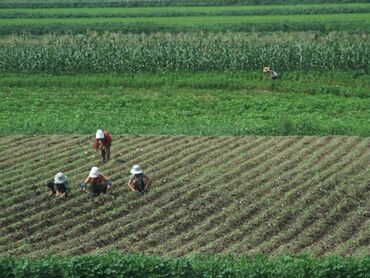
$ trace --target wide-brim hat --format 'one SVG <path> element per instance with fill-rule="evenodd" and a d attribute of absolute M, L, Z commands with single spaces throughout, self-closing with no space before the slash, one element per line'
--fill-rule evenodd
<path fill-rule="evenodd" d="M 65 176 L 63 172 L 59 172 L 55 175 L 54 179 L 54 183 L 57 184 L 62 184 L 66 182 L 67 181 L 67 177 Z"/>
<path fill-rule="evenodd" d="M 270 68 L 268 67 L 264 67 L 263 72 L 265 72 L 265 73 L 270 71 Z"/>
<path fill-rule="evenodd" d="M 100 174 L 98 167 L 92 167 L 89 174 L 89 177 L 93 178 L 97 178 Z"/>
<path fill-rule="evenodd" d="M 102 130 L 100 129 L 98 129 L 96 133 L 96 139 L 104 139 L 104 134 Z"/>
<path fill-rule="evenodd" d="M 131 174 L 139 174 L 143 173 L 143 172 L 139 165 L 134 165 L 132 169 L 130 170 Z"/>

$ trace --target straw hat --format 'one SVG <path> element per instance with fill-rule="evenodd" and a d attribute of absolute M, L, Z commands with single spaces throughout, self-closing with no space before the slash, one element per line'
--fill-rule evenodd
<path fill-rule="evenodd" d="M 100 174 L 98 167 L 92 167 L 89 174 L 89 177 L 93 178 L 97 178 Z"/>
<path fill-rule="evenodd" d="M 270 71 L 270 68 L 268 67 L 264 67 L 263 72 L 265 72 L 265 73 Z"/>
<path fill-rule="evenodd" d="M 104 139 L 104 134 L 102 130 L 100 129 L 98 129 L 96 133 L 96 139 Z"/>
<path fill-rule="evenodd" d="M 67 181 L 67 177 L 65 176 L 63 172 L 59 172 L 55 175 L 54 179 L 54 183 L 57 184 L 62 184 L 66 182 Z"/>
<path fill-rule="evenodd" d="M 139 165 L 134 165 L 131 170 L 130 169 L 131 174 L 139 174 L 143 173 L 143 172 Z"/>

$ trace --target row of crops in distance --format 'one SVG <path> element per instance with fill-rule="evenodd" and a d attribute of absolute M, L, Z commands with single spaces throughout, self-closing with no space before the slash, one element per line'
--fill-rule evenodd
<path fill-rule="evenodd" d="M 78 277 L 82 276 L 105 277 L 237 277 L 302 278 L 348 277 L 355 278 L 365 278 L 370 271 L 370 257 L 358 258 L 332 257 L 313 258 L 308 256 L 292 257 L 287 256 L 274 258 L 269 258 L 262 256 L 234 258 L 230 256 L 206 257 L 189 257 L 173 259 L 150 256 L 136 255 L 124 255 L 117 253 L 110 253 L 102 256 L 55 257 L 40 259 L 14 258 L 0 258 L 0 270 L 3 278 L 18 277 Z"/>
<path fill-rule="evenodd" d="M 339 33 L 334 33 L 320 36 L 314 35 L 301 36 L 277 35 L 262 37 L 237 33 L 224 34 L 220 33 L 204 34 L 206 33 L 173 34 L 159 33 L 151 35 L 134 35 L 111 34 L 99 35 L 91 33 L 87 35 L 49 36 L 33 39 L 25 37 L 11 38 L 4 40 L 0 47 L 0 72 L 27 73 L 93 73 L 124 72 L 128 73 L 147 72 L 165 73 L 174 72 L 198 72 L 207 71 L 228 72 L 260 70 L 263 66 L 268 65 L 280 71 L 307 70 L 325 71 L 330 70 L 356 70 L 368 72 L 370 68 L 370 38 L 367 34 L 355 35 Z"/>
<path fill-rule="evenodd" d="M 22 0 L 4 0 L 0 2 L 0 7 L 50 7 L 104 7 L 108 6 L 121 7 L 166 6 L 213 6 L 236 5 L 261 5 L 292 4 L 324 4 L 331 3 L 335 4 L 342 3 L 368 3 L 368 0 L 203 0 L 199 1 L 193 0 L 115 0 L 111 1 L 93 0 L 82 0 L 78 1 L 74 0 L 32 0 L 28 1 Z"/>
<path fill-rule="evenodd" d="M 26 9 L 22 8 L 14 9 L 0 9 L 0 18 L 62 18 L 73 17 L 77 18 L 84 17 L 149 17 L 180 16 L 196 16 L 249 15 L 278 15 L 301 14 L 325 14 L 348 13 L 366 13 L 370 12 L 370 4 L 364 3 L 351 3 L 349 4 L 341 4 L 333 5 L 329 4 L 315 5 L 292 5 L 244 6 L 224 6 L 192 7 L 160 7 L 116 8 L 107 7 L 99 8 L 40 8 Z"/>

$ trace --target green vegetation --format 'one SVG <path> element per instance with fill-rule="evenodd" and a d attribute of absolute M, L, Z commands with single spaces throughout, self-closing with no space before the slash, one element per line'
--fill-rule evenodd
<path fill-rule="evenodd" d="M 124 23 L 128 24 L 139 23 L 154 24 L 160 26 L 168 26 L 177 25 L 194 27 L 212 24 L 240 24 L 244 23 L 255 24 L 270 22 L 268 23 L 279 23 L 283 22 L 287 24 L 297 22 L 315 22 L 319 21 L 324 23 L 339 22 L 343 22 L 362 23 L 370 25 L 370 13 L 352 13 L 350 14 L 332 14 L 329 16 L 325 14 L 293 15 L 270 15 L 248 16 L 199 16 L 185 17 L 181 16 L 175 17 L 156 17 L 112 18 L 22 18 L 0 19 L 0 25 L 10 25 L 14 26 L 21 25 L 50 25 L 63 23 L 64 24 L 70 24 L 74 25 L 79 24 L 92 24 L 115 23 Z"/>
<path fill-rule="evenodd" d="M 144 17 L 152 16 L 150 17 L 179 16 L 219 15 L 259 15 L 270 14 L 268 15 L 278 14 L 282 15 L 287 14 L 319 14 L 342 13 L 363 13 L 370 12 L 370 4 L 366 3 L 350 3 L 348 4 L 338 4 L 334 5 L 330 4 L 312 5 L 292 5 L 244 6 L 228 6 L 188 7 L 150 7 L 128 8 L 107 7 L 99 8 L 49 8 L 39 9 L 35 8 L 29 9 L 0 9 L 0 18 L 15 18 L 19 17 L 26 18 L 41 18 L 45 17 L 50 18 L 57 17 L 61 18 L 68 17 Z"/>
<path fill-rule="evenodd" d="M 369 136 L 369 75 L 359 75 L 336 72 L 321 74 L 305 72 L 284 74 L 283 79 L 275 82 L 262 80 L 262 72 L 246 74 L 242 73 L 216 74 L 207 73 L 199 75 L 190 74 L 172 75 L 81 75 L 73 76 L 13 75 L 1 77 L 0 129 L 3 134 L 21 133 L 26 134 L 40 133 L 44 134 L 63 133 L 89 133 L 97 126 L 102 126 L 117 134 L 178 134 L 201 135 L 245 135 L 250 134 L 271 135 L 316 134 L 320 135 L 331 134 L 356 135 Z"/>
<path fill-rule="evenodd" d="M 102 256 L 54 257 L 39 259 L 17 258 L 0 258 L 0 270 L 3 278 L 12 277 L 25 277 L 29 276 L 38 277 L 78 277 L 82 276 L 107 277 L 242 277 L 260 277 L 279 278 L 283 277 L 290 278 L 317 278 L 334 277 L 339 278 L 343 277 L 360 278 L 366 277 L 370 269 L 370 258 L 327 257 L 317 258 L 306 256 L 293 257 L 289 256 L 273 258 L 269 258 L 262 256 L 234 258 L 229 256 L 207 257 L 164 258 L 151 256 L 135 255 L 125 255 L 117 253 L 110 253 Z"/>
<path fill-rule="evenodd" d="M 52 135 L 36 136 L 12 135 L 0 137 L 0 178 L 2 182 L 0 189 L 0 255 L 40 257 L 48 255 L 78 255 L 103 252 L 113 249 L 128 252 L 173 256 L 201 254 L 262 254 L 279 255 L 309 253 L 316 255 L 368 255 L 368 229 L 370 222 L 368 210 L 368 191 L 370 151 L 370 138 L 335 136 L 322 137 L 310 136 L 303 137 L 235 136 L 208 137 L 168 136 L 124 136 L 113 133 L 112 156 L 110 161 L 103 164 L 100 158 L 93 158 L 94 151 L 92 147 L 96 126 L 86 135 Z M 92 166 L 98 166 L 102 172 L 113 180 L 113 189 L 110 193 L 94 198 L 81 191 L 78 184 L 84 180 Z M 127 182 L 132 165 L 139 163 L 147 174 L 153 176 L 154 184 L 149 194 L 137 195 L 128 191 Z M 63 171 L 69 177 L 70 193 L 66 199 L 51 197 L 45 184 L 59 171 Z M 126 121 L 123 114 L 120 121 Z"/>
<path fill-rule="evenodd" d="M 115 34 L 97 35 L 47 36 L 36 39 L 24 37 L 5 39 L 0 47 L 0 72 L 7 73 L 47 73 L 51 74 L 68 73 L 122 73 L 131 74 L 141 72 L 163 73 L 196 72 L 231 72 L 260 70 L 267 64 L 281 72 L 287 72 L 297 70 L 355 70 L 365 72 L 370 71 L 370 36 L 362 34 L 331 33 L 327 35 L 305 34 L 295 34 L 289 35 L 282 33 L 264 36 L 252 34 L 248 36 L 242 33 L 233 33 L 227 34 L 219 33 L 213 34 L 195 33 L 174 35 L 160 33 L 149 35 L 125 35 Z"/>
<path fill-rule="evenodd" d="M 41 7 L 45 7 L 49 8 L 56 7 L 111 7 L 109 6 L 118 7 L 145 7 L 149 6 L 151 7 L 164 6 L 162 7 L 171 6 L 213 6 L 236 5 L 273 5 L 280 4 L 278 5 L 292 4 L 326 4 L 330 3 L 334 4 L 343 3 L 368 3 L 368 0 L 200 0 L 145 0 L 116 0 L 112 1 L 92 0 L 81 0 L 79 1 L 73 0 L 2 0 L 0 7 L 9 7 L 13 8 L 26 7 L 26 8 L 30 7 L 34 8 Z"/>

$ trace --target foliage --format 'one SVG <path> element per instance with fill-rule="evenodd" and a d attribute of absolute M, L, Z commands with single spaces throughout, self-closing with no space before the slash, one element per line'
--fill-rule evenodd
<path fill-rule="evenodd" d="M 352 4 L 338 4 L 334 6 L 330 4 L 326 5 L 287 5 L 281 6 L 277 5 L 261 6 L 235 6 L 187 7 L 151 7 L 150 9 L 146 7 L 140 8 L 79 8 L 39 9 L 35 8 L 29 9 L 0 9 L 0 18 L 64 18 L 103 17 L 157 17 L 192 16 L 212 16 L 265 15 L 309 14 L 326 14 L 349 13 L 366 13 L 370 12 L 370 4 L 350 3 Z"/>
<path fill-rule="evenodd" d="M 368 3 L 368 0 L 203 0 L 199 1 L 193 0 L 131 0 L 100 1 L 102 0 L 82 0 L 78 1 L 74 0 L 27 0 L 29 1 L 21 0 L 4 0 L 0 3 L 0 7 L 4 8 L 8 7 L 13 8 L 31 8 L 43 7 L 46 8 L 69 7 L 141 7 L 174 6 L 214 6 L 237 5 L 262 5 L 285 4 L 310 4 L 347 3 Z"/>
<path fill-rule="evenodd" d="M 318 135 L 333 134 L 369 136 L 368 114 L 369 100 L 369 90 L 368 75 L 356 77 L 347 73 L 288 73 L 276 82 L 262 80 L 262 72 L 245 74 L 225 74 L 147 75 L 100 75 L 52 76 L 48 75 L 20 76 L 3 76 L 1 80 L 0 129 L 3 134 L 23 133 L 28 134 L 39 133 L 43 134 L 62 133 L 89 133 L 98 126 L 104 126 L 116 134 L 178 134 L 201 135 L 244 135 L 249 134 L 272 135 Z"/>
<path fill-rule="evenodd" d="M 39 259 L 17 258 L 1 258 L 0 267 L 3 277 L 28 277 L 82 277 L 199 277 L 267 277 L 306 278 L 311 277 L 316 278 L 335 277 L 339 278 L 343 277 L 362 278 L 367 277 L 370 270 L 370 257 L 357 258 L 345 257 L 327 257 L 315 258 L 307 256 L 292 257 L 288 256 L 272 258 L 261 256 L 236 258 L 224 256 L 214 257 L 163 258 L 159 257 L 138 255 L 125 255 L 117 253 L 110 253 L 105 255 L 97 256 L 65 257 L 54 257 Z M 12 271 L 7 270 L 9 262 Z"/>
<path fill-rule="evenodd" d="M 239 33 L 233 34 L 213 33 L 209 34 L 199 33 L 181 34 L 175 35 L 160 33 L 151 35 L 127 35 L 109 34 L 101 35 L 91 34 L 87 35 L 53 36 L 39 42 L 22 37 L 14 41 L 0 45 L 0 72 L 31 73 L 108 73 L 113 72 L 126 73 L 151 72 L 155 73 L 198 72 L 208 71 L 217 72 L 231 72 L 260 70 L 263 66 L 268 65 L 281 71 L 304 70 L 315 70 L 324 71 L 338 69 L 369 71 L 370 67 L 369 37 L 365 34 L 357 35 L 338 33 L 319 36 L 264 37 Z"/>

